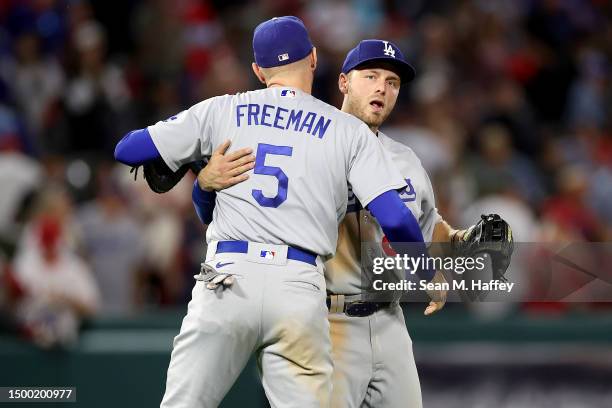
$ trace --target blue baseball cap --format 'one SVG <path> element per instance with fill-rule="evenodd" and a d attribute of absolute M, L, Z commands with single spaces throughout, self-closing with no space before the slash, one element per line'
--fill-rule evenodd
<path fill-rule="evenodd" d="M 402 85 L 414 79 L 416 74 L 415 69 L 406 61 L 404 56 L 397 46 L 389 41 L 374 39 L 362 40 L 356 47 L 349 51 L 342 67 L 342 73 L 347 74 L 352 70 L 367 62 L 374 61 L 384 61 L 393 65 L 397 68 L 397 72 L 400 77 Z"/>
<path fill-rule="evenodd" d="M 253 48 L 255 61 L 260 67 L 267 68 L 285 65 L 295 62 L 304 58 L 310 53 L 313 47 L 306 28 L 303 22 L 299 18 L 292 16 L 285 16 L 281 17 L 276 17 L 259 24 L 255 29 L 253 37 Z"/>

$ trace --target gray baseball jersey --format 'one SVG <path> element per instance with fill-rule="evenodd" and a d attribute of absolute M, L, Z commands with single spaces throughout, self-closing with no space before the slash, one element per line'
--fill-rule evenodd
<path fill-rule="evenodd" d="M 376 221 L 364 207 L 356 196 L 352 194 L 349 185 L 349 195 L 347 215 L 340 226 L 337 252 L 335 257 L 326 263 L 327 289 L 333 293 L 350 295 L 362 293 L 363 288 L 361 278 L 362 264 L 367 265 L 367 260 L 362 259 L 361 248 L 362 242 L 371 244 L 374 251 L 370 256 L 384 256 L 383 249 L 384 232 Z M 400 171 L 407 183 L 407 187 L 400 192 L 400 197 L 418 221 L 426 243 L 431 241 L 434 227 L 441 219 L 436 207 L 433 189 L 427 173 L 415 153 L 408 147 L 379 132 L 378 137 L 380 143 L 391 157 L 392 162 Z M 370 137 L 374 139 L 370 131 Z"/>
<path fill-rule="evenodd" d="M 345 215 L 348 193 L 346 180 L 350 183 L 356 196 L 364 206 L 384 191 L 405 187 L 404 179 L 392 163 L 391 159 L 363 122 L 297 89 L 279 87 L 216 97 L 201 102 L 171 118 L 148 128 L 156 147 L 169 167 L 176 171 L 181 165 L 211 154 L 226 138 L 232 140 L 231 151 L 250 146 L 256 153 L 255 169 L 248 180 L 218 193 L 212 222 L 207 231 L 207 241 L 240 240 L 290 245 L 306 249 L 323 256 L 331 256 L 335 252 L 339 222 Z"/>

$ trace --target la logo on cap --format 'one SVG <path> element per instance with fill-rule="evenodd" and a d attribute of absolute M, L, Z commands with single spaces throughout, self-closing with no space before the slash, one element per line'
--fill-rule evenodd
<path fill-rule="evenodd" d="M 395 51 L 392 46 L 387 42 L 389 41 L 383 41 L 384 45 L 384 54 L 391 57 L 395 58 Z"/>

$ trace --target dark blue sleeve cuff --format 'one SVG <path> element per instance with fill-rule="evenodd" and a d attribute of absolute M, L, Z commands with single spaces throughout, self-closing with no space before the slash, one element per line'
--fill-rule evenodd
<path fill-rule="evenodd" d="M 211 224 L 213 216 L 213 211 L 215 206 L 216 198 L 216 191 L 209 192 L 201 189 L 196 179 L 194 182 L 192 193 L 192 199 L 194 206 L 196 212 L 201 222 L 206 225 Z"/>

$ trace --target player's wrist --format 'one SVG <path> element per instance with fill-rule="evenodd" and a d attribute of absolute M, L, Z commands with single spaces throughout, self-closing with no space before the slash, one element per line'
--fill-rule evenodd
<path fill-rule="evenodd" d="M 462 230 L 456 230 L 451 233 L 449 243 L 450 241 L 450 247 L 452 251 L 456 251 L 459 250 L 464 243 L 464 239 L 466 234 L 468 233 L 469 229 L 466 229 Z"/>
<path fill-rule="evenodd" d="M 450 237 L 449 240 L 451 244 L 455 244 L 461 240 L 462 240 L 463 236 L 464 235 L 466 230 L 455 230 L 450 233 Z"/>
<path fill-rule="evenodd" d="M 214 192 L 215 190 L 213 186 L 209 183 L 207 183 L 207 180 L 201 175 L 200 174 L 197 178 L 197 185 L 199 189 L 205 192 L 210 193 Z"/>
<path fill-rule="evenodd" d="M 464 240 L 465 236 L 472 227 L 471 227 L 461 230 L 455 230 L 451 235 L 451 243 L 454 242 L 460 242 Z"/>

